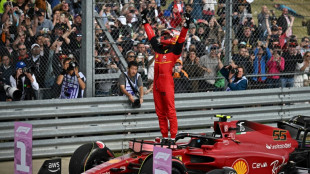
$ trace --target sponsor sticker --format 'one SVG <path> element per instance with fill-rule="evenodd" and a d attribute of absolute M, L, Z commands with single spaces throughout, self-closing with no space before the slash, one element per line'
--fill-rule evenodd
<path fill-rule="evenodd" d="M 279 170 L 280 169 L 284 166 L 286 165 L 285 159 L 286 158 L 282 157 L 282 161 L 281 165 L 279 160 L 276 160 L 274 161 L 269 165 L 273 167 L 272 170 L 272 174 L 277 174 Z"/>
<path fill-rule="evenodd" d="M 267 162 L 262 162 L 264 163 L 252 163 L 252 168 L 255 169 L 264 168 L 268 166 Z"/>
<path fill-rule="evenodd" d="M 266 144 L 266 148 L 271 150 L 276 149 L 286 149 L 291 148 L 291 143 L 286 143 L 284 144 L 278 144 L 274 145 L 270 144 Z"/>
<path fill-rule="evenodd" d="M 236 170 L 235 171 L 239 174 L 248 174 L 249 172 L 249 167 L 248 163 L 245 159 L 241 158 L 238 159 L 233 163 L 232 168 Z"/>

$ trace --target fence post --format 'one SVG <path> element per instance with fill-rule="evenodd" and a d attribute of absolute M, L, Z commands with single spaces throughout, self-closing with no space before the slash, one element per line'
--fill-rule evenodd
<path fill-rule="evenodd" d="M 228 65 L 230 60 L 231 60 L 231 54 L 232 40 L 231 42 L 232 34 L 232 4 L 232 0 L 226 0 L 226 9 L 225 7 L 226 13 L 226 21 L 225 30 L 226 28 L 225 37 L 225 52 L 224 65 Z"/>
<path fill-rule="evenodd" d="M 82 42 L 81 56 L 80 63 L 80 69 L 86 77 L 86 83 L 85 96 L 88 97 L 93 97 L 94 95 L 94 86 L 95 86 L 93 81 L 94 73 L 94 58 L 93 60 L 94 46 L 93 40 L 94 34 L 93 30 L 94 28 L 93 12 L 94 10 L 94 0 L 88 0 L 86 1 L 82 1 L 82 15 L 83 13 L 82 20 L 82 33 L 83 37 Z"/>

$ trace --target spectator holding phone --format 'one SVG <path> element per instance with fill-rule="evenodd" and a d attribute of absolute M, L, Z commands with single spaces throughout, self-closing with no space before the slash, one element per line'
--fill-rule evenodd
<path fill-rule="evenodd" d="M 285 64 L 286 63 L 284 58 L 281 55 L 281 50 L 279 45 L 277 48 L 273 50 L 273 54 L 272 56 L 267 63 L 268 73 L 271 74 L 278 74 L 282 71 L 284 70 Z M 269 76 L 267 79 L 267 84 L 269 88 L 278 88 L 280 85 L 280 77 L 279 75 L 275 75 L 273 76 Z"/>
<path fill-rule="evenodd" d="M 53 29 L 53 22 L 50 20 L 45 18 L 45 10 L 41 9 L 40 9 L 34 14 L 36 14 L 35 17 L 37 17 L 38 20 L 34 20 L 34 25 L 37 26 L 36 31 L 37 34 L 51 34 L 51 33 Z"/>

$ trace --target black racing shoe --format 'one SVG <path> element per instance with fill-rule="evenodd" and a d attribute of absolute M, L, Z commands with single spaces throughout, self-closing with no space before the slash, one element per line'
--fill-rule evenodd
<path fill-rule="evenodd" d="M 168 143 L 167 145 L 170 147 L 168 148 L 177 148 L 177 146 L 175 142 L 175 140 L 171 139 L 170 140 L 169 138 Z"/>
<path fill-rule="evenodd" d="M 175 140 L 171 139 L 168 140 L 168 145 L 176 145 L 175 142 Z"/>
<path fill-rule="evenodd" d="M 161 144 L 164 145 L 168 145 L 168 140 L 170 139 L 164 138 L 161 140 Z"/>

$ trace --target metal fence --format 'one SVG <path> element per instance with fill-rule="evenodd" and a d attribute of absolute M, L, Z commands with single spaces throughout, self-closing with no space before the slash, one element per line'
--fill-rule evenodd
<path fill-rule="evenodd" d="M 53 4 L 51 9 L 36 3 L 29 2 L 18 10 L 15 3 L 6 3 L 7 11 L 1 15 L 1 35 L 0 44 L 1 66 L 0 71 L 7 84 L 11 84 L 10 77 L 16 78 L 16 63 L 23 60 L 28 67 L 33 67 L 33 72 L 39 85 L 39 90 L 36 90 L 34 96 L 39 99 L 59 98 L 61 90 L 56 81 L 63 68 L 63 61 L 67 56 L 80 64 L 79 70 L 86 76 L 86 97 L 115 95 L 115 87 L 120 73 L 116 64 L 120 63 L 126 67 L 126 61 L 130 50 L 134 51 L 135 60 L 139 62 L 139 72 L 142 76 L 145 88 L 150 89 L 153 78 L 154 54 L 141 23 L 140 15 L 141 9 L 149 8 L 149 21 L 158 36 L 163 29 L 171 27 L 180 29 L 184 21 L 182 16 L 188 9 L 193 19 L 180 59 L 183 64 L 174 68 L 173 74 L 181 68 L 186 72 L 189 78 L 181 79 L 176 79 L 176 93 L 215 91 L 225 90 L 225 81 L 219 71 L 222 66 L 232 62 L 244 66 L 249 83 L 248 89 L 283 87 L 301 87 L 309 85 L 309 71 L 308 58 L 310 29 L 308 1 L 296 1 L 296 3 L 289 3 L 279 4 L 275 1 L 266 2 L 260 1 L 255 1 L 251 3 L 241 0 L 210 0 L 206 1 L 198 0 L 158 0 L 144 1 L 130 0 L 118 1 L 95 0 L 91 1 L 82 1 Z M 282 15 L 287 7 L 288 18 Z M 3 67 L 11 65 L 9 69 Z"/>
<path fill-rule="evenodd" d="M 147 95 L 141 108 L 135 109 L 131 108 L 126 97 L 104 97 L 77 99 L 68 101 L 59 99 L 52 100 L 34 101 L 7 102 L 0 105 L 0 161 L 12 160 L 14 152 L 14 122 L 19 121 L 33 124 L 33 157 L 36 158 L 62 156 L 70 156 L 79 145 L 92 141 L 100 140 L 106 143 L 109 148 L 119 151 L 128 149 L 128 140 L 133 138 L 144 139 L 152 139 L 161 135 L 159 128 L 152 95 Z M 213 121 L 217 120 L 213 116 L 217 114 L 233 115 L 232 120 L 249 120 L 276 126 L 274 123 L 281 120 L 286 120 L 295 115 L 309 115 L 310 87 L 302 88 L 280 88 L 261 90 L 252 90 L 233 92 L 216 92 L 185 94 L 176 94 L 175 98 L 178 120 L 179 132 L 212 132 Z"/>
<path fill-rule="evenodd" d="M 309 16 L 308 11 L 301 10 L 297 13 L 295 9 L 300 9 L 301 3 L 287 4 L 277 4 L 277 2 L 269 2 L 255 1 L 251 3 L 244 1 L 205 1 L 196 0 L 184 1 L 175 0 L 171 1 L 133 1 L 126 3 L 100 1 L 96 2 L 97 16 L 96 32 L 95 65 L 95 74 L 108 74 L 116 72 L 114 64 L 123 58 L 128 61 L 129 55 L 134 55 L 139 63 L 139 72 L 143 77 L 145 87 L 149 89 L 153 79 L 154 53 L 146 36 L 143 26 L 141 25 L 140 12 L 145 8 L 149 8 L 149 21 L 157 35 L 164 29 L 172 27 L 178 29 L 182 28 L 184 12 L 189 10 L 194 20 L 190 26 L 189 31 L 180 60 L 182 60 L 182 65 L 174 68 L 173 76 L 181 67 L 189 77 L 182 79 L 175 78 L 175 87 L 176 93 L 219 91 L 225 90 L 225 80 L 219 71 L 223 66 L 233 62 L 244 67 L 245 74 L 249 80 L 248 89 L 261 89 L 283 87 L 301 87 L 310 85 L 308 76 L 309 66 L 306 52 L 310 50 L 308 34 L 305 30 Z M 117 79 L 103 80 L 97 80 L 96 96 L 115 95 L 113 88 Z M 282 9 L 288 7 L 289 24 L 283 20 Z M 116 44 L 122 56 L 118 56 L 118 50 L 113 50 L 112 45 Z M 112 39 L 106 37 L 104 31 L 111 33 Z"/>

